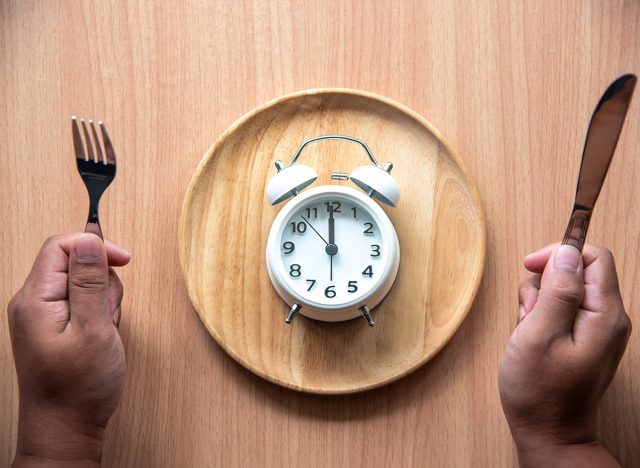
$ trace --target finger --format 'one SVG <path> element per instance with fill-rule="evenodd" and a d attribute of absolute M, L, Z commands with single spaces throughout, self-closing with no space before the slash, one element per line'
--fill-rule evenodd
<path fill-rule="evenodd" d="M 613 299 L 621 301 L 621 296 L 615 262 L 613 255 L 608 249 L 592 245 L 584 255 L 585 265 L 585 285 L 589 293 L 585 297 L 585 302 L 584 307 L 590 310 L 597 310 L 603 306 L 602 302 L 606 300 Z"/>
<path fill-rule="evenodd" d="M 123 286 L 120 280 L 114 270 L 111 267 L 109 270 L 109 309 L 112 315 L 113 321 L 116 326 L 119 321 L 120 312 L 122 297 L 123 299 Z"/>
<path fill-rule="evenodd" d="M 103 325 L 111 322 L 111 315 L 109 309 L 109 273 L 105 246 L 100 238 L 93 234 L 82 234 L 73 239 L 70 250 L 68 280 L 68 289 L 71 323 L 83 327 L 91 325 Z"/>
<path fill-rule="evenodd" d="M 619 287 L 614 257 L 608 249 L 591 245 L 589 251 L 585 256 L 585 263 L 589 260 L 589 264 L 585 267 L 585 295 L 582 305 L 582 309 L 576 318 L 574 333 L 577 340 L 589 344 L 597 349 L 599 344 L 606 349 L 614 342 L 626 343 L 631 327 L 629 318 L 625 311 Z"/>
<path fill-rule="evenodd" d="M 561 244 L 555 243 L 546 246 L 526 256 L 523 263 L 528 270 L 534 273 L 542 273 L 552 253 Z M 582 252 L 585 268 L 603 254 L 603 252 L 608 250 L 602 247 L 591 244 L 585 244 Z"/>
<path fill-rule="evenodd" d="M 108 261 L 110 266 L 114 266 L 118 267 L 127 265 L 129 263 L 131 256 L 128 252 L 123 249 L 109 240 L 105 240 L 104 243 L 106 249 Z"/>
<path fill-rule="evenodd" d="M 567 334 L 571 334 L 574 321 L 584 297 L 583 262 L 580 252 L 572 246 L 560 245 L 551 255 L 541 278 L 541 284 L 536 303 L 531 313 L 527 318 L 528 327 L 534 327 L 536 336 L 552 338 Z"/>
<path fill-rule="evenodd" d="M 108 240 L 104 240 L 104 246 L 106 250 L 107 258 L 109 266 L 113 266 L 117 267 L 124 266 L 128 264 L 130 260 L 130 254 L 125 250 L 120 247 L 116 244 Z M 64 243 L 63 247 L 68 254 L 70 252 L 71 244 L 73 240 L 79 234 L 69 234 L 69 241 Z"/>
<path fill-rule="evenodd" d="M 524 264 L 526 269 L 534 273 L 542 274 L 549 259 L 554 250 L 561 244 L 557 243 L 554 243 L 546 246 L 528 255 L 524 259 Z"/>
<path fill-rule="evenodd" d="M 590 310 L 596 310 L 599 306 L 597 300 L 611 296 L 619 298 L 620 294 L 618 279 L 613 254 L 607 249 L 603 247 L 591 244 L 585 244 L 583 251 L 584 277 L 586 292 L 583 304 L 584 307 Z M 538 255 L 538 258 L 532 259 L 531 266 L 535 266 L 547 261 L 543 258 L 551 254 L 547 252 L 548 247 L 530 255 Z"/>
<path fill-rule="evenodd" d="M 537 301 L 540 287 L 540 282 L 541 276 L 538 274 L 533 274 L 521 283 L 519 290 L 519 303 L 524 309 L 521 314 L 523 316 L 531 312 Z"/>
<path fill-rule="evenodd" d="M 68 280 L 67 275 L 69 267 L 69 256 L 73 239 L 79 234 L 64 234 L 50 237 L 43 244 L 33 264 L 32 269 L 25 282 L 24 287 L 26 293 L 36 300 L 44 302 L 52 302 L 67 299 L 68 294 L 67 287 Z M 129 262 L 130 256 L 127 252 L 112 242 L 106 241 L 105 245 L 109 264 L 113 266 L 124 266 Z"/>
<path fill-rule="evenodd" d="M 60 235 L 49 238 L 45 241 L 38 254 L 34 262 L 30 273 L 25 281 L 23 288 L 26 296 L 42 302 L 51 302 L 63 300 L 67 298 L 67 286 L 68 254 L 63 247 L 65 243 L 70 241 L 67 236 Z"/>

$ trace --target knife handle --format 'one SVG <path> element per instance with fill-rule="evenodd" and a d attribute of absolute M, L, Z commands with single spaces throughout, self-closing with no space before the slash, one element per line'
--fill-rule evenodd
<path fill-rule="evenodd" d="M 578 208 L 575 208 L 571 216 L 563 239 L 560 244 L 571 245 L 578 249 L 581 253 L 583 248 L 585 241 L 590 220 L 592 212 Z"/>

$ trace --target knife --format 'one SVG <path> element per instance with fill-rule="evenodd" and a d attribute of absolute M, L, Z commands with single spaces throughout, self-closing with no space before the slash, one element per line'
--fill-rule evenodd
<path fill-rule="evenodd" d="M 574 206 L 562 243 L 572 245 L 582 251 L 593 209 L 603 184 L 621 132 L 637 79 L 634 74 L 627 74 L 620 77 L 611 84 L 601 98 L 596 107 L 591 119 L 586 138 L 578 180 Z"/>

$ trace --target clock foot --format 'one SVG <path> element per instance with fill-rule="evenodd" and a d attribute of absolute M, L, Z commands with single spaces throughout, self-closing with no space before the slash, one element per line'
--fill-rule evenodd
<path fill-rule="evenodd" d="M 298 303 L 294 304 L 285 320 L 286 324 L 290 324 L 293 319 L 301 309 L 302 308 Z"/>
<path fill-rule="evenodd" d="M 372 318 L 370 314 L 370 312 L 367 306 L 363 305 L 360 309 L 364 317 L 367 321 L 370 327 L 373 327 L 375 323 Z"/>

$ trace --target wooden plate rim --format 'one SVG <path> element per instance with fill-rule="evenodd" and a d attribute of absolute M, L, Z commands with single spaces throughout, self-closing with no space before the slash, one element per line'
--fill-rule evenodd
<path fill-rule="evenodd" d="M 207 151 L 198 165 L 190 181 L 181 209 L 179 229 L 179 260 L 182 273 L 191 303 L 209 333 L 225 352 L 244 367 L 264 379 L 286 388 L 306 393 L 332 395 L 345 395 L 371 390 L 393 382 L 413 372 L 439 353 L 455 334 L 468 314 L 476 297 L 483 276 L 486 259 L 486 216 L 477 188 L 465 165 L 451 145 L 446 140 L 435 126 L 420 114 L 390 98 L 366 91 L 348 88 L 314 88 L 294 92 L 268 101 L 241 116 L 224 131 Z M 467 182 L 478 217 L 480 255 L 478 272 L 464 308 L 448 335 L 432 349 L 410 367 L 401 370 L 380 381 L 357 387 L 337 389 L 301 386 L 275 377 L 252 365 L 229 347 L 195 304 L 195 294 L 188 278 L 186 257 L 182 244 L 187 229 L 186 214 L 191 202 L 194 188 L 204 169 L 217 151 L 236 130 L 256 115 L 276 105 L 303 97 L 323 94 L 342 94 L 367 98 L 389 106 L 411 117 L 435 136 L 458 166 Z"/>

